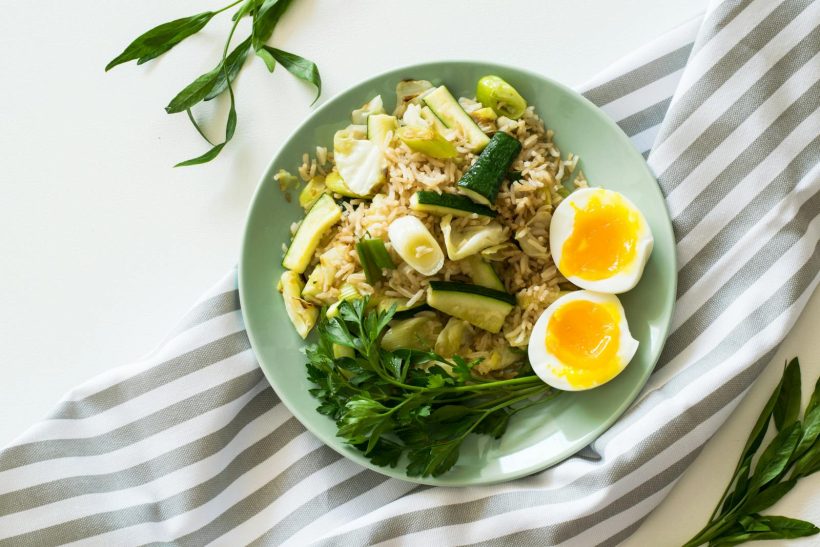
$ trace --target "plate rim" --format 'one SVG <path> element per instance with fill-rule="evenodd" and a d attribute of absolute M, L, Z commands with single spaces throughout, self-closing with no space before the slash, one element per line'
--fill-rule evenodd
<path fill-rule="evenodd" d="M 237 281 L 242 319 L 252 349 L 265 378 L 277 395 L 280 401 L 308 432 L 317 437 L 322 443 L 353 462 L 388 477 L 413 483 L 435 486 L 464 487 L 504 483 L 534 474 L 559 464 L 580 451 L 608 430 L 626 411 L 636 399 L 654 371 L 668 336 L 675 309 L 678 279 L 677 272 L 676 245 L 673 228 L 665 198 L 655 177 L 644 158 L 625 133 L 609 115 L 579 92 L 552 78 L 517 65 L 472 59 L 440 59 L 400 66 L 384 70 L 363 80 L 359 80 L 339 91 L 307 115 L 303 121 L 290 131 L 263 171 L 253 193 L 246 212 L 237 271 Z M 545 81 L 578 99 L 593 111 L 595 115 L 613 130 L 619 140 L 627 144 L 629 152 L 638 159 L 642 170 L 654 181 L 653 190 L 664 204 L 663 234 L 671 248 L 674 274 L 667 297 L 669 310 L 661 332 L 663 342 L 654 356 L 646 374 L 633 387 L 611 415 L 586 434 L 573 442 L 571 446 L 546 461 L 526 466 L 490 479 L 458 480 L 448 481 L 446 473 L 438 477 L 408 477 L 401 468 L 375 466 L 362 455 L 339 447 L 309 425 L 310 421 L 291 403 L 287 394 L 277 388 L 263 365 L 261 356 L 255 349 L 258 344 L 245 308 L 242 304 L 247 291 L 245 261 L 249 246 L 251 218 L 258 205 L 262 188 L 278 160 L 286 143 L 310 124 L 313 118 L 332 106 L 337 99 L 356 88 L 398 73 L 410 72 L 442 64 L 458 64 L 485 67 L 491 71 L 498 69 L 517 71 L 529 78 Z M 657 241 L 659 234 L 652 234 Z"/>

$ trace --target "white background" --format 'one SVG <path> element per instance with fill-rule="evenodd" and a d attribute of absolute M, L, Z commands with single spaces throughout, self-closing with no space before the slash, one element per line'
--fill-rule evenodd
<path fill-rule="evenodd" d="M 216 162 L 200 167 L 172 169 L 173 163 L 201 154 L 206 148 L 183 114 L 167 116 L 162 109 L 178 90 L 216 63 L 228 25 L 224 16 L 159 60 L 137 67 L 130 63 L 104 74 L 103 67 L 135 36 L 157 23 L 223 5 L 209 0 L 111 0 L 15 2 L 0 0 L 0 368 L 0 446 L 47 412 L 65 391 L 92 375 L 137 358 L 159 343 L 191 303 L 236 262 L 246 209 L 258 179 L 274 151 L 311 109 L 312 90 L 279 68 L 270 76 L 258 60 L 248 62 L 236 86 L 239 123 L 236 136 Z M 273 35 L 272 44 L 317 61 L 324 81 L 323 101 L 367 76 L 400 65 L 445 58 L 483 59 L 531 68 L 571 85 L 579 85 L 622 56 L 703 12 L 707 0 L 586 0 L 491 0 L 296 0 Z M 667 499 L 628 545 L 671 545 L 691 535 L 704 520 L 730 472 L 756 414 L 777 379 L 779 366 L 786 356 L 801 355 L 807 379 L 820 373 L 820 350 L 813 344 L 820 318 L 820 296 L 816 295 L 767 373 Z M 782 503 L 784 513 L 820 521 L 820 507 L 810 507 L 808 492 L 820 486 L 817 478 L 800 486 Z M 196 111 L 201 120 L 223 119 L 226 103 L 217 101 Z M 205 125 L 217 140 L 224 128 L 219 122 Z"/>

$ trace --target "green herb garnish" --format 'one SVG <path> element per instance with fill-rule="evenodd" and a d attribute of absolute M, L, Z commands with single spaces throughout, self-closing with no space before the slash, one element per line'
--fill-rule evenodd
<path fill-rule="evenodd" d="M 335 419 L 338 429 L 337 435 L 362 452 L 376 465 L 395 467 L 404 453 L 408 460 L 406 471 L 408 476 L 440 476 L 458 461 L 460 444 L 472 433 L 501 438 L 512 416 L 524 408 L 543 403 L 559 393 L 530 373 L 510 380 L 495 381 L 473 376 L 472 369 L 479 361 L 468 362 L 457 355 L 448 359 L 431 352 L 410 349 L 384 350 L 380 345 L 381 336 L 395 313 L 395 305 L 386 311 L 368 310 L 366 298 L 340 303 L 338 315 L 331 319 L 323 318 L 318 325 L 319 342 L 306 348 L 308 378 L 317 386 L 309 392 L 321 402 L 316 411 Z M 353 356 L 334 357 L 334 345 L 352 349 Z"/>
<path fill-rule="evenodd" d="M 775 503 L 793 488 L 798 480 L 820 470 L 820 408 L 817 403 L 820 398 L 820 379 L 816 385 L 802 420 L 798 421 L 801 402 L 801 379 L 799 362 L 796 357 L 786 367 L 782 378 L 769 399 L 752 430 L 730 481 L 706 526 L 683 547 L 693 547 L 707 543 L 711 546 L 729 546 L 755 540 L 798 538 L 817 534 L 820 529 L 810 522 L 779 516 L 767 516 L 759 513 Z M 753 467 L 752 462 L 766 435 L 772 416 L 778 433 L 762 453 Z"/>
<path fill-rule="evenodd" d="M 250 50 L 263 60 L 269 70 L 273 71 L 277 62 L 296 77 L 314 85 L 317 90 L 316 101 L 321 93 L 321 80 L 317 66 L 312 62 L 297 55 L 266 45 L 276 25 L 293 0 L 238 0 L 218 10 L 206 12 L 164 23 L 140 35 L 119 55 L 105 67 L 106 71 L 121 64 L 135 60 L 138 65 L 160 56 L 184 40 L 200 31 L 215 16 L 236 6 L 242 4 L 231 18 L 233 23 L 219 62 L 212 70 L 198 77 L 175 96 L 164 110 L 170 114 L 185 112 L 196 130 L 211 146 L 210 150 L 198 157 L 179 163 L 175 166 L 187 166 L 205 163 L 214 159 L 234 136 L 237 120 L 234 91 L 232 85 L 242 68 Z M 191 108 L 203 101 L 208 101 L 227 91 L 230 97 L 230 105 L 223 142 L 215 144 L 210 141 L 194 118 Z M 239 21 L 246 16 L 253 18 L 251 34 L 229 53 L 230 46 Z"/>

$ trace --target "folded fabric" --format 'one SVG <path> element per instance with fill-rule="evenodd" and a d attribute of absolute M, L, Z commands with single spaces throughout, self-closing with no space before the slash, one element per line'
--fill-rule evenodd
<path fill-rule="evenodd" d="M 704 21 L 692 21 L 625 60 L 584 88 L 586 96 L 614 118 L 648 159 L 665 195 L 677 238 L 679 289 L 671 333 L 656 370 L 638 400 L 622 418 L 582 454 L 534 476 L 501 485 L 466 488 L 432 488 L 387 478 L 345 459 L 312 436 L 283 407 L 258 368 L 243 328 L 234 271 L 229 274 L 188 313 L 171 337 L 147 358 L 99 377 L 70 392 L 53 413 L 0 453 L 0 545 L 45 545 L 78 541 L 110 545 L 168 542 L 181 545 L 222 544 L 354 545 L 377 544 L 615 544 L 629 535 L 664 496 L 738 402 L 790 328 L 820 280 L 820 175 L 818 135 L 820 124 L 820 1 L 726 1 L 712 6 Z"/>

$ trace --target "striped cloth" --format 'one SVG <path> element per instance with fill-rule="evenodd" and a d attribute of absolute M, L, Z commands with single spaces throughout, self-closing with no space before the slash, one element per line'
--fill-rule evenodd
<path fill-rule="evenodd" d="M 320 443 L 288 413 L 260 373 L 243 328 L 233 271 L 190 311 L 174 334 L 145 360 L 110 372 L 70 392 L 50 418 L 34 426 L 0 454 L 0 545 L 42 545 L 73 542 L 110 545 L 172 542 L 179 545 L 224 544 L 352 545 L 377 544 L 612 545 L 627 537 L 662 498 L 739 401 L 797 317 L 820 279 L 820 148 L 818 144 L 820 81 L 820 1 L 729 0 L 712 6 L 703 24 L 695 20 L 627 59 L 587 87 L 586 94 L 618 122 L 648 159 L 666 196 L 678 243 L 679 293 L 671 334 L 655 374 L 628 413 L 581 455 L 532 477 L 501 485 L 456 489 L 421 487 L 363 469 Z"/>

